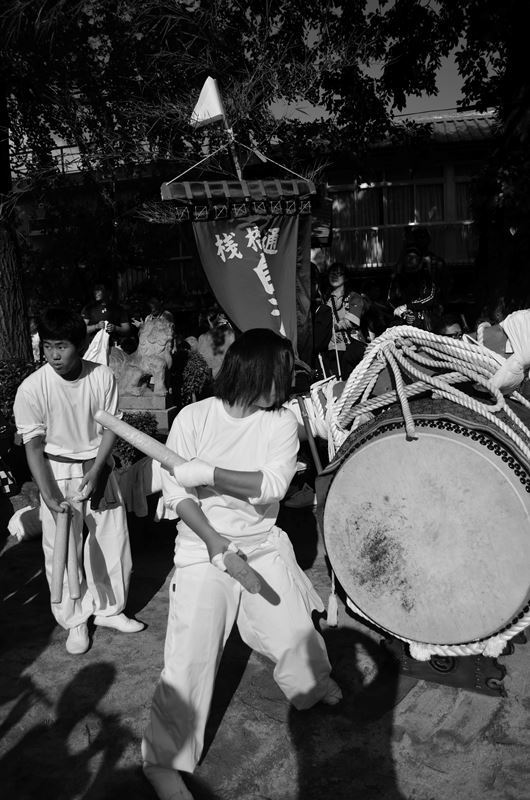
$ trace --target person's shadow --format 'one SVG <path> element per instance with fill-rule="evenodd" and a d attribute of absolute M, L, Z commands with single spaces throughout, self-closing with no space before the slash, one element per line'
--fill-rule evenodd
<path fill-rule="evenodd" d="M 2 664 L 2 688 L 0 694 L 0 705 L 16 701 L 0 729 L 4 735 L 19 723 L 40 694 L 40 690 L 26 671 L 48 646 L 56 624 L 50 610 L 49 588 L 44 573 L 42 546 L 39 538 L 7 545 L 0 557 L 0 583 L 2 590 L 0 601 L 0 657 Z"/>
<path fill-rule="evenodd" d="M 399 672 L 395 659 L 366 634 L 354 629 L 344 627 L 323 631 L 333 669 L 332 674 L 343 690 L 344 700 L 337 706 L 325 708 L 320 703 L 309 711 L 297 712 L 292 706 L 289 715 L 289 726 L 298 761 L 298 800 L 318 800 L 329 797 L 335 800 L 350 800 L 354 797 L 361 797 L 365 800 L 380 798 L 387 800 L 405 800 L 398 789 L 391 749 L 393 717 L 393 707 L 398 702 Z"/>
<path fill-rule="evenodd" d="M 76 797 L 99 796 L 99 788 L 107 782 L 123 752 L 133 737 L 131 731 L 121 725 L 118 716 L 103 714 L 97 706 L 114 682 L 116 672 L 114 667 L 106 662 L 83 667 L 66 687 L 58 700 L 55 718 L 50 724 L 42 723 L 34 727 L 9 751 L 0 760 L 0 771 L 3 789 L 8 797 L 18 800 L 67 800 Z M 71 750 L 68 739 L 79 726 L 85 726 L 85 747 Z M 97 756 L 99 765 L 96 770 L 90 760 Z"/>
<path fill-rule="evenodd" d="M 127 513 L 127 518 L 133 566 L 126 608 L 126 613 L 130 616 L 141 615 L 141 611 L 157 594 L 164 585 L 174 566 L 174 550 L 177 533 L 175 520 L 167 520 L 155 521 L 155 512 L 160 494 L 154 494 L 147 497 L 148 513 L 146 517 L 138 517 L 131 513 Z"/>
<path fill-rule="evenodd" d="M 400 675 L 397 660 L 374 637 L 354 627 L 343 627 L 323 629 L 333 675 L 343 690 L 344 699 L 338 706 L 326 708 L 319 704 L 309 711 L 298 712 L 292 706 L 289 713 L 289 726 L 298 761 L 298 800 L 318 800 L 329 797 L 335 800 L 349 800 L 353 797 L 361 797 L 366 800 L 383 797 L 387 800 L 404 800 L 397 787 L 391 748 L 393 708 L 417 681 Z M 318 583 L 328 584 L 326 564 L 318 565 L 319 537 L 314 510 L 310 508 L 292 509 L 282 506 L 277 523 L 288 533 L 301 569 L 316 567 L 315 577 Z M 345 601 L 341 587 L 337 586 L 338 593 Z"/>

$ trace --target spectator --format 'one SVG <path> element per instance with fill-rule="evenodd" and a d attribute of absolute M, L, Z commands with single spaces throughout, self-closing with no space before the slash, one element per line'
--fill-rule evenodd
<path fill-rule="evenodd" d="M 343 362 L 346 349 L 352 342 L 357 350 L 365 348 L 358 346 L 367 344 L 361 329 L 361 319 L 368 307 L 367 298 L 351 290 L 348 279 L 348 273 L 344 264 L 337 262 L 330 265 L 327 274 L 327 286 L 324 287 L 323 296 L 324 301 L 316 310 L 314 324 L 314 358 L 321 357 L 326 374 L 336 374 L 338 378 L 343 377 Z"/>
<path fill-rule="evenodd" d="M 446 313 L 441 317 L 437 332 L 441 335 L 457 339 L 461 339 L 463 335 L 464 331 L 461 318 L 458 314 L 450 313 Z"/>
<path fill-rule="evenodd" d="M 215 379 L 222 365 L 225 354 L 229 347 L 235 339 L 235 332 L 225 316 L 221 311 L 208 315 L 209 329 L 199 336 L 197 351 L 204 359 L 210 368 L 212 373 L 212 379 Z"/>
<path fill-rule="evenodd" d="M 388 303 L 394 310 L 394 315 L 406 324 L 432 331 L 434 326 L 433 318 L 436 314 L 439 307 L 440 288 L 437 279 L 437 270 L 431 257 L 423 255 L 420 249 L 414 245 L 409 245 L 395 268 L 390 284 L 388 295 Z"/>
<path fill-rule="evenodd" d="M 171 322 L 174 322 L 174 318 L 172 313 L 164 308 L 164 305 L 160 297 L 156 295 L 152 295 L 147 302 L 148 313 L 142 318 L 135 317 L 131 320 L 133 325 L 137 328 L 139 328 L 147 321 L 160 317 L 164 318 Z"/>
<path fill-rule="evenodd" d="M 34 317 L 30 317 L 30 332 L 32 349 L 33 357 L 35 363 L 42 363 L 43 359 L 42 349 L 39 334 L 38 334 L 36 321 Z"/>
<path fill-rule="evenodd" d="M 87 331 L 90 342 L 98 331 L 104 329 L 109 333 L 111 344 L 117 344 L 130 333 L 131 328 L 126 311 L 120 306 L 112 302 L 111 294 L 104 284 L 96 284 L 93 291 L 94 297 L 94 302 L 88 304 L 82 309 L 81 314 L 87 326 Z"/>

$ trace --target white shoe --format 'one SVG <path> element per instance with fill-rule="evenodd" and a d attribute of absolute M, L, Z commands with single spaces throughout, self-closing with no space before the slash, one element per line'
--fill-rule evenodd
<path fill-rule="evenodd" d="M 70 628 L 66 642 L 66 649 L 69 654 L 83 654 L 88 650 L 89 646 L 88 628 L 86 623 L 81 623 L 80 625 Z"/>
<path fill-rule="evenodd" d="M 329 678 L 329 682 L 327 691 L 323 698 L 319 701 L 326 705 L 331 706 L 335 706 L 343 700 L 343 695 L 342 691 L 338 685 L 333 679 Z"/>
<path fill-rule="evenodd" d="M 283 506 L 290 508 L 296 508 L 313 507 L 317 505 L 316 496 L 314 490 L 306 483 L 304 483 L 303 487 L 284 501 Z"/>
<path fill-rule="evenodd" d="M 178 771 L 150 764 L 144 763 L 143 768 L 144 775 L 151 784 L 160 800 L 193 800 L 193 797 L 186 787 Z"/>
<path fill-rule="evenodd" d="M 94 618 L 94 623 L 98 626 L 111 628 L 124 633 L 135 633 L 143 630 L 145 626 L 144 623 L 138 621 L 127 617 L 123 612 L 115 615 L 108 616 L 96 615 Z"/>

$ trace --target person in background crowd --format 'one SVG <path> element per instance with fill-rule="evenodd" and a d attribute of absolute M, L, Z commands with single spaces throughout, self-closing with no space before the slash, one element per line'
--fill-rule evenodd
<path fill-rule="evenodd" d="M 37 329 L 37 324 L 35 318 L 31 316 L 30 321 L 30 332 L 32 349 L 33 357 L 35 363 L 42 363 L 43 357 L 40 339 Z"/>
<path fill-rule="evenodd" d="M 93 291 L 94 297 L 94 302 L 88 304 L 82 309 L 81 314 L 86 324 L 90 342 L 98 331 L 104 328 L 109 334 L 111 344 L 119 344 L 121 339 L 127 336 L 131 332 L 131 328 L 126 311 L 120 306 L 112 302 L 111 294 L 104 284 L 96 284 Z"/>
<path fill-rule="evenodd" d="M 216 378 L 222 365 L 224 357 L 228 349 L 235 339 L 235 333 L 230 323 L 222 311 L 215 309 L 208 316 L 209 329 L 198 337 L 197 351 L 204 359 L 210 368 L 212 373 L 212 379 Z"/>
<path fill-rule="evenodd" d="M 324 301 L 316 310 L 314 324 L 314 366 L 318 366 L 315 360 L 321 357 L 327 375 L 334 374 L 338 377 L 342 377 L 344 356 L 347 347 L 353 343 L 354 348 L 361 350 L 366 343 L 366 339 L 361 329 L 361 320 L 369 305 L 369 301 L 359 293 L 351 290 L 345 265 L 335 261 L 327 270 L 327 285 L 323 290 Z"/>
<path fill-rule="evenodd" d="M 442 315 L 438 328 L 436 332 L 444 336 L 457 339 L 461 339 L 463 335 L 464 331 L 461 318 L 458 314 L 452 313 L 447 313 Z"/>
<path fill-rule="evenodd" d="M 419 248 L 415 246 L 408 246 L 405 251 L 404 256 L 397 265 L 391 280 L 388 295 L 388 302 L 394 310 L 394 315 L 406 324 L 432 331 L 434 326 L 433 315 L 437 314 L 439 303 L 439 290 L 429 261 L 424 258 Z"/>
<path fill-rule="evenodd" d="M 500 294 L 495 296 L 490 301 L 483 306 L 477 320 L 477 324 L 481 324 L 486 323 L 490 325 L 497 325 L 503 321 L 509 314 L 517 310 L 528 307 L 528 302 L 521 303 L 521 297 L 517 303 L 514 298 L 504 294 Z"/>
<path fill-rule="evenodd" d="M 164 305 L 160 297 L 153 295 L 147 300 L 147 307 L 148 313 L 142 318 L 133 317 L 131 321 L 136 328 L 140 328 L 145 322 L 157 318 L 162 317 L 170 322 L 174 322 L 174 317 L 172 313 L 166 309 L 164 309 Z"/>

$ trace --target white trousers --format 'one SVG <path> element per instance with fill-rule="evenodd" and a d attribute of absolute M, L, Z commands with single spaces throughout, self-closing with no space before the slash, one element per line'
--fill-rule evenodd
<path fill-rule="evenodd" d="M 248 553 L 248 562 L 272 588 L 263 594 L 249 594 L 233 579 L 205 560 L 179 567 L 179 550 L 176 551 L 176 569 L 170 585 L 170 603 L 162 674 L 154 694 L 149 721 L 142 744 L 143 764 L 192 772 L 200 758 L 216 675 L 225 643 L 235 622 L 245 643 L 274 662 L 274 679 L 285 695 L 297 709 L 310 708 L 323 697 L 329 686 L 330 665 L 323 638 L 315 629 L 311 617 L 313 588 L 296 563 L 289 540 L 283 531 L 273 529 L 282 539 L 282 553 L 289 547 L 293 556 L 286 561 L 271 538 Z M 181 553 L 182 561 L 186 563 L 186 554 Z"/>
<path fill-rule="evenodd" d="M 117 501 L 105 510 L 95 511 L 90 508 L 90 501 L 83 503 L 72 503 L 71 527 L 76 545 L 80 584 L 80 600 L 70 599 L 66 570 L 64 577 L 61 603 L 51 603 L 51 610 L 59 625 L 68 629 L 85 622 L 92 615 L 110 616 L 122 611 L 126 602 L 132 565 L 126 514 L 115 474 L 111 474 L 110 479 Z M 82 480 L 82 467 L 78 464 L 67 464 L 49 461 L 50 465 L 63 496 L 67 498 L 75 494 Z M 47 581 L 51 587 L 54 540 L 56 528 L 54 517 L 46 505 L 41 501 L 44 557 Z M 88 535 L 83 543 L 83 522 L 87 525 Z"/>

